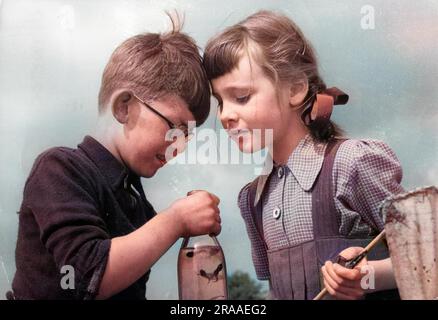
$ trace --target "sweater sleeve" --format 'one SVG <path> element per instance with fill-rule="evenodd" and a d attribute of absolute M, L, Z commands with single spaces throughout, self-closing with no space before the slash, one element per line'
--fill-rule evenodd
<path fill-rule="evenodd" d="M 62 278 L 63 267 L 67 266 L 74 271 L 74 293 L 77 299 L 92 299 L 97 295 L 107 262 L 111 240 L 105 223 L 99 212 L 98 206 L 93 195 L 93 188 L 91 183 L 84 172 L 78 169 L 75 165 L 62 150 L 55 149 L 45 153 L 41 156 L 28 180 L 24 191 L 25 205 L 33 214 L 40 230 L 40 240 L 52 256 Z"/>

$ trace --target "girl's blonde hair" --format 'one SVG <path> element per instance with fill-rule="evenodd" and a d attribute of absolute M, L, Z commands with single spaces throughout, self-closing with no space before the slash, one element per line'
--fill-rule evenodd
<path fill-rule="evenodd" d="M 236 68 L 243 53 L 248 53 L 262 69 L 266 76 L 276 85 L 280 83 L 297 84 L 307 80 L 308 86 L 308 92 L 302 107 L 313 102 L 317 94 L 325 90 L 326 86 L 319 73 L 316 56 L 314 50 L 297 25 L 292 21 L 287 16 L 269 11 L 259 11 L 239 23 L 228 28 L 208 41 L 204 54 L 204 67 L 210 81 L 230 72 Z M 325 141 L 333 136 L 341 135 L 342 131 L 331 121 L 323 128 L 317 128 L 309 127 L 312 134 L 316 139 Z"/>

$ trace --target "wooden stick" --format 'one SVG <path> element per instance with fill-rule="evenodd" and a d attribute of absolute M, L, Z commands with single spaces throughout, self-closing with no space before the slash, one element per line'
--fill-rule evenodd
<path fill-rule="evenodd" d="M 360 262 L 377 243 L 385 237 L 385 230 L 383 230 L 380 234 L 375 237 L 361 252 L 360 254 L 353 259 L 352 259 L 350 264 L 348 267 L 349 269 L 353 269 L 356 265 L 360 263 Z M 321 300 L 328 292 L 326 288 L 325 288 L 312 300 Z"/>

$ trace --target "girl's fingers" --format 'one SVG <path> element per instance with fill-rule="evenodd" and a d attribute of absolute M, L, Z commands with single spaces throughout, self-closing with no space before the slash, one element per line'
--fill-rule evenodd
<path fill-rule="evenodd" d="M 327 290 L 328 292 L 331 296 L 335 296 L 336 292 L 329 283 L 328 279 L 326 278 L 324 278 L 324 286 Z"/>
<path fill-rule="evenodd" d="M 337 285 L 351 288 L 358 288 L 357 281 L 352 281 L 348 278 L 344 277 L 340 274 L 337 271 L 338 267 L 351 271 L 352 270 L 344 268 L 337 264 L 333 264 L 331 261 L 327 261 L 325 265 L 326 266 L 326 270 L 328 274 L 337 284 Z"/>
<path fill-rule="evenodd" d="M 356 300 L 361 298 L 363 296 L 361 295 L 356 293 L 354 294 L 345 294 L 341 292 L 334 290 L 325 280 L 324 282 L 325 288 L 327 288 L 328 293 L 337 299 L 342 300 Z"/>
<path fill-rule="evenodd" d="M 361 253 L 364 249 L 365 248 L 359 247 L 349 247 L 340 252 L 339 255 L 343 257 L 344 259 L 349 260 L 354 258 Z"/>
<path fill-rule="evenodd" d="M 329 279 L 325 278 L 324 283 L 325 287 L 329 293 L 329 294 L 338 299 L 347 300 L 359 299 L 363 297 L 363 292 L 359 291 L 360 290 L 349 289 L 338 287 L 332 283 Z"/>
<path fill-rule="evenodd" d="M 327 269 L 327 262 L 321 269 L 324 279 L 324 284 L 325 284 L 327 289 L 331 295 L 334 295 L 335 293 L 335 289 L 336 291 L 339 287 L 338 283 L 332 278 Z"/>
<path fill-rule="evenodd" d="M 345 295 L 353 295 L 357 293 L 355 288 L 352 288 L 346 287 L 342 284 L 338 283 L 334 278 L 333 280 L 332 273 L 328 270 L 330 270 L 330 266 L 323 266 L 322 270 L 324 277 L 325 283 L 326 281 L 329 286 L 329 287 L 333 289 L 336 293 L 341 293 Z"/>
<path fill-rule="evenodd" d="M 344 279 L 356 282 L 361 279 L 362 275 L 361 274 L 360 269 L 348 269 L 338 264 L 334 264 L 333 267 L 333 269 L 337 276 Z"/>
<path fill-rule="evenodd" d="M 329 287 L 335 291 L 335 297 L 338 293 L 346 296 L 350 296 L 356 298 L 363 296 L 363 291 L 360 287 L 360 283 L 342 279 L 338 282 L 334 277 L 340 279 L 338 275 L 337 276 L 333 269 L 333 265 L 331 262 L 327 262 L 325 266 L 321 269 L 324 277 L 324 281 L 328 284 Z"/>

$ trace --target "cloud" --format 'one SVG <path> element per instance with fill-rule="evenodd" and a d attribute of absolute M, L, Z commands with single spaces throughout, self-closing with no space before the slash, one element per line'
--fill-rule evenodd
<path fill-rule="evenodd" d="M 422 3 L 422 6 L 418 6 L 418 3 L 412 2 L 404 6 L 403 10 L 395 10 L 393 3 L 388 2 L 388 6 L 385 11 L 385 21 L 380 21 L 386 26 L 385 31 L 381 33 L 387 40 L 389 45 L 392 45 L 400 56 L 410 59 L 410 62 L 421 62 L 425 58 L 435 57 L 434 53 L 437 49 L 438 25 L 436 22 L 438 7 L 437 2 L 427 1 Z M 435 61 L 428 60 L 427 63 L 436 65 Z"/>
<path fill-rule="evenodd" d="M 438 187 L 438 159 L 437 157 L 437 162 L 435 162 L 434 167 L 430 167 L 428 171 L 427 172 L 425 182 L 426 185 L 433 185 Z M 437 155 L 438 157 L 438 154 Z"/>

